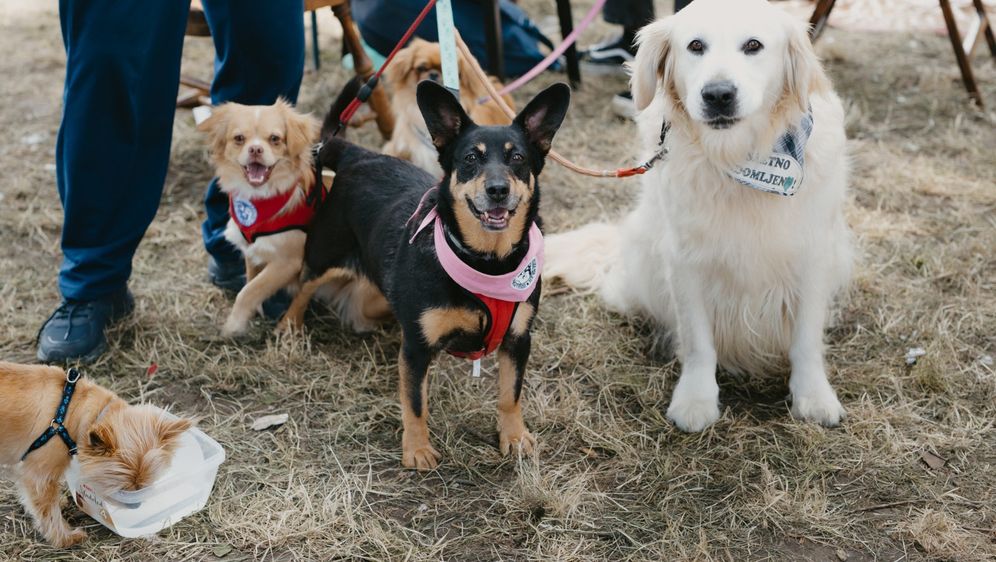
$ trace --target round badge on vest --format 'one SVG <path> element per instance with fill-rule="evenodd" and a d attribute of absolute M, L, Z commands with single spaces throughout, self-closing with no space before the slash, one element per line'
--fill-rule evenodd
<path fill-rule="evenodd" d="M 235 219 L 244 227 L 251 227 L 257 220 L 258 214 L 257 210 L 250 200 L 236 198 L 234 202 Z"/>

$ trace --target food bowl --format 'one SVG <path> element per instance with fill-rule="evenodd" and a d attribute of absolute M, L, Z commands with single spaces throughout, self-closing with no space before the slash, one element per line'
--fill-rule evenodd
<path fill-rule="evenodd" d="M 79 508 L 109 529 L 122 537 L 133 538 L 155 534 L 203 508 L 212 490 L 219 466 L 225 460 L 225 451 L 218 443 L 197 428 L 191 428 L 182 435 L 170 465 L 161 477 L 148 487 L 133 491 L 122 491 L 106 495 L 102 495 L 81 479 L 78 460 L 74 457 L 65 475 L 71 496 Z"/>

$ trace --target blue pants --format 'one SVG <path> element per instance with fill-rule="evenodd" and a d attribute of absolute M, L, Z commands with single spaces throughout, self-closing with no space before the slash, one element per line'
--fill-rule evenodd
<path fill-rule="evenodd" d="M 60 15 L 67 60 L 63 115 L 56 148 L 58 190 L 64 209 L 62 248 L 64 257 L 58 280 L 63 297 L 70 300 L 93 300 L 124 289 L 130 276 L 132 257 L 158 207 L 168 166 L 183 39 L 190 2 L 182 0 L 60 0 Z M 303 0 L 202 0 L 216 49 L 215 75 L 211 91 L 212 103 L 231 101 L 247 104 L 272 104 L 279 95 L 296 102 L 304 64 Z M 239 252 L 222 238 L 227 216 L 227 198 L 212 180 L 205 199 L 207 214 L 202 230 L 206 250 L 219 261 L 240 260 Z"/>

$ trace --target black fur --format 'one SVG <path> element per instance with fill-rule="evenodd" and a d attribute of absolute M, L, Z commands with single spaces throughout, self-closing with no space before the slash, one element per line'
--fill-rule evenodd
<path fill-rule="evenodd" d="M 403 330 L 403 359 L 409 367 L 410 404 L 416 416 L 421 416 L 421 384 L 431 359 L 441 350 L 472 352 L 480 349 L 488 326 L 484 324 L 472 332 L 453 331 L 434 344 L 427 342 L 420 327 L 421 314 L 431 308 L 464 308 L 478 311 L 484 305 L 450 279 L 436 259 L 431 226 L 409 242 L 423 217 L 436 204 L 445 227 L 460 243 L 451 245 L 464 262 L 491 275 L 512 272 L 528 250 L 528 228 L 538 220 L 539 188 L 537 180 L 553 137 L 567 110 L 570 89 L 560 83 L 539 94 L 508 127 L 484 127 L 475 125 L 449 90 L 427 80 L 418 85 L 418 101 L 439 154 L 444 176 L 441 181 L 406 161 L 373 152 L 326 134 L 337 120 L 345 94 L 334 104 L 323 130 L 324 145 L 319 154 L 319 164 L 336 172 L 335 182 L 308 230 L 305 260 L 309 277 L 316 277 L 331 268 L 346 268 L 370 279 L 384 293 Z M 481 254 L 468 250 L 466 233 L 461 233 L 455 217 L 456 206 L 468 203 L 454 200 L 451 185 L 483 177 L 485 182 L 511 174 L 525 182 L 536 181 L 528 207 L 514 211 L 527 214 L 522 237 L 509 255 Z M 517 365 L 516 401 L 530 348 L 529 333 L 515 338 L 510 329 L 501 345 Z M 411 218 L 425 192 L 438 184 L 439 190 L 427 200 L 417 217 Z M 465 158 L 482 143 L 487 149 L 485 157 Z M 538 282 L 529 302 L 538 309 L 540 289 Z M 511 158 L 506 142 L 524 158 Z"/>

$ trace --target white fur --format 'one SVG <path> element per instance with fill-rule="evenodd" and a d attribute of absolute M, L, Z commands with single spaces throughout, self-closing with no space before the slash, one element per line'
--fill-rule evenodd
<path fill-rule="evenodd" d="M 802 25 L 763 0 L 698 0 L 675 16 L 654 23 L 641 30 L 632 79 L 643 158 L 654 152 L 664 117 L 672 124 L 667 143 L 670 152 L 665 161 L 643 176 L 639 203 L 619 225 L 597 224 L 547 238 L 545 276 L 562 276 L 569 284 L 596 289 L 610 306 L 623 312 L 648 315 L 673 333 L 682 369 L 667 415 L 682 431 L 701 431 L 720 418 L 716 365 L 735 372 L 759 373 L 791 366 L 790 388 L 793 416 L 827 425 L 837 425 L 845 413 L 826 377 L 822 337 L 833 295 L 849 279 L 852 257 L 850 235 L 843 214 L 847 175 L 842 106 L 818 64 Z M 815 127 L 805 151 L 805 179 L 794 198 L 758 192 L 731 179 L 725 172 L 746 160 L 748 153 L 766 153 L 788 126 L 798 122 L 806 107 L 811 107 Z M 699 93 L 704 84 L 716 79 L 732 80 L 738 88 L 740 123 L 719 131 L 706 126 Z M 746 56 L 739 48 L 752 37 L 765 46 L 757 55 Z M 695 38 L 708 44 L 704 55 L 688 53 L 686 46 Z"/>

